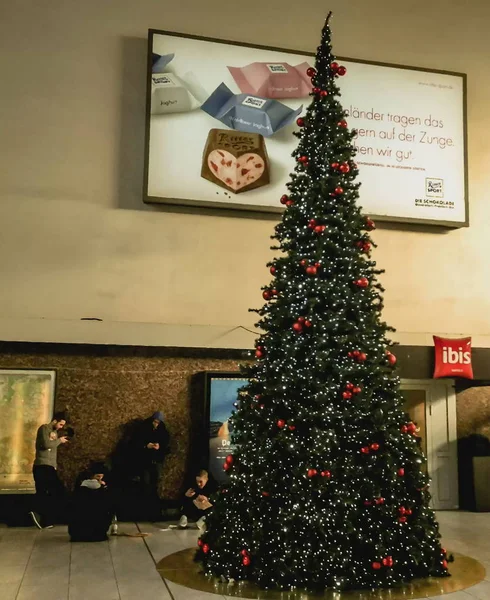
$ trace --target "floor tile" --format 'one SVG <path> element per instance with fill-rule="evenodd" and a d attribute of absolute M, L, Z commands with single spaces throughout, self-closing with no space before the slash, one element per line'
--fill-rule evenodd
<path fill-rule="evenodd" d="M 26 568 L 27 567 L 22 565 L 8 566 L 0 563 L 0 586 L 4 584 L 20 584 L 24 575 Z"/>
<path fill-rule="evenodd" d="M 77 583 L 73 583 L 70 580 L 69 593 L 69 600 L 120 600 L 120 597 L 117 585 L 115 579 L 90 579 L 88 578 L 83 581 Z"/>
<path fill-rule="evenodd" d="M 48 588 L 44 585 L 22 585 L 17 596 L 16 600 L 68 600 L 68 585 L 61 586 L 57 586 L 53 588 L 49 587 Z"/>
<path fill-rule="evenodd" d="M 471 587 L 464 591 L 468 594 L 473 598 L 480 600 L 490 600 L 490 581 L 485 580 L 475 586 Z"/>
<path fill-rule="evenodd" d="M 1 585 L 1 596 L 2 600 L 16 600 L 17 595 L 20 585 L 21 584 L 15 583 L 6 583 Z"/>
<path fill-rule="evenodd" d="M 42 586 L 48 588 L 55 588 L 59 586 L 67 586 L 69 579 L 69 562 L 62 566 L 32 566 L 29 562 L 22 581 L 22 586 Z"/>

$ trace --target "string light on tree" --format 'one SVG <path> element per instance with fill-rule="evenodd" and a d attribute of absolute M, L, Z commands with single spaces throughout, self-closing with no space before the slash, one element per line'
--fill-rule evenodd
<path fill-rule="evenodd" d="M 350 130 L 340 99 L 338 81 L 349 74 L 333 55 L 328 18 L 314 64 L 306 73 L 311 79 L 311 105 L 296 121 L 298 145 L 293 154 L 295 169 L 279 203 L 285 207 L 281 221 L 275 227 L 273 251 L 278 253 L 268 265 L 273 281 L 261 289 L 265 304 L 257 312 L 262 333 L 255 344 L 255 363 L 242 369 L 248 382 L 242 389 L 230 423 L 235 450 L 223 461 L 227 476 L 226 486 L 215 496 L 206 531 L 199 540 L 197 553 L 206 573 L 228 581 L 250 580 L 265 588 L 332 590 L 386 588 L 417 578 L 448 575 L 448 556 L 440 546 L 438 524 L 430 507 L 429 478 L 422 468 L 426 461 L 416 440 L 417 427 L 403 411 L 403 399 L 395 370 L 397 358 L 390 350 L 389 328 L 381 319 L 383 289 L 376 278 L 381 272 L 371 258 L 375 222 L 361 212 L 357 202 L 359 198 L 358 167 L 354 161 L 356 132 Z"/>

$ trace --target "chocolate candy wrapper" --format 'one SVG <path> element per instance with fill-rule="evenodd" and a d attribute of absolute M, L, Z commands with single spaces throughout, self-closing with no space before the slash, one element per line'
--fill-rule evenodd
<path fill-rule="evenodd" d="M 292 66 L 287 63 L 277 63 L 255 62 L 242 68 L 228 67 L 231 74 L 242 93 L 275 99 L 298 98 L 307 97 L 311 91 L 312 87 L 311 78 L 305 73 L 310 66 L 305 62 L 296 66 Z"/>
<path fill-rule="evenodd" d="M 172 61 L 176 54 L 160 55 L 152 52 L 152 73 L 163 73 L 168 64 Z"/>
<path fill-rule="evenodd" d="M 227 130 L 213 129 L 209 132 L 203 155 L 201 176 L 215 184 L 235 193 L 241 193 L 267 185 L 269 181 L 269 162 L 264 139 L 262 135 L 254 133 L 238 133 Z"/>
<path fill-rule="evenodd" d="M 201 107 L 202 110 L 231 128 L 240 131 L 250 133 L 260 133 L 267 137 L 272 135 L 295 120 L 304 107 L 300 106 L 297 110 L 293 110 L 278 101 L 245 94 L 235 95 L 225 84 L 221 84 L 205 102 Z"/>
<path fill-rule="evenodd" d="M 185 112 L 193 110 L 199 107 L 206 97 L 206 93 L 191 74 L 187 74 L 185 77 L 181 78 L 171 73 L 154 73 L 152 76 L 152 92 L 151 109 L 152 115 Z"/>

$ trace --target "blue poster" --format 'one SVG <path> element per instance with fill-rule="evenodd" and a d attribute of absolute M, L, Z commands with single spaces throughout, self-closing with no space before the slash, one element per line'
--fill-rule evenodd
<path fill-rule="evenodd" d="M 238 390 L 249 382 L 245 379 L 234 378 L 210 377 L 209 422 L 209 473 L 219 482 L 224 481 L 226 476 L 223 466 L 227 455 L 231 453 L 234 447 L 231 443 L 231 425 L 229 421 L 233 411 L 235 409 L 234 404 L 237 400 L 238 396 Z"/>

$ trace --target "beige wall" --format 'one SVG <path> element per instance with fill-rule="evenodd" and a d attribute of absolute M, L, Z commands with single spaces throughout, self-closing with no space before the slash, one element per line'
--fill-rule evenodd
<path fill-rule="evenodd" d="M 260 304 L 260 286 L 266 282 L 272 220 L 167 211 L 141 205 L 144 135 L 146 35 L 150 27 L 312 51 L 316 48 L 326 9 L 334 8 L 334 44 L 338 55 L 468 72 L 470 228 L 445 233 L 415 229 L 383 228 L 376 232 L 378 264 L 388 270 L 382 281 L 387 288 L 385 318 L 399 330 L 399 341 L 416 344 L 431 343 L 431 333 L 474 334 L 476 345 L 490 346 L 490 277 L 488 269 L 490 210 L 489 131 L 490 121 L 490 3 L 486 0 L 464 0 L 333 2 L 314 0 L 302 4 L 273 0 L 258 4 L 192 0 L 173 2 L 162 0 L 26 0 L 2 3 L 0 10 L 0 156 L 0 243 L 1 251 L 0 338 L 45 341 L 77 341 L 224 346 L 251 345 L 255 336 L 237 327 L 254 324 L 248 307 Z M 81 317 L 100 317 L 105 323 L 79 323 Z"/>

